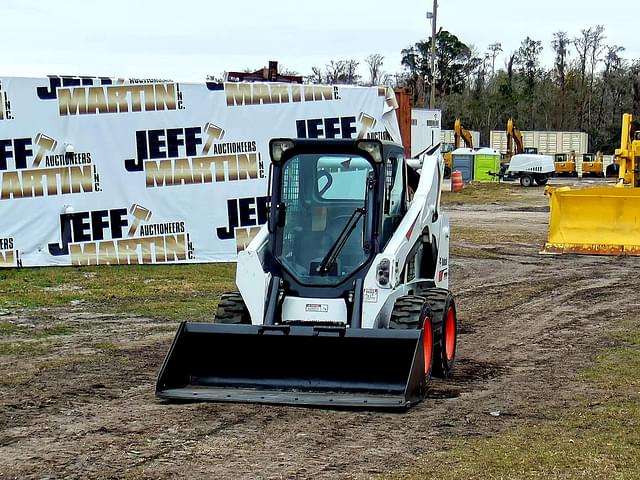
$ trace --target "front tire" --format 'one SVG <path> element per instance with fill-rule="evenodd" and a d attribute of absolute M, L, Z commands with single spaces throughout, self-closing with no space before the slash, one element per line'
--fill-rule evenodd
<path fill-rule="evenodd" d="M 230 324 L 251 324 L 251 320 L 250 315 L 243 299 L 239 292 L 231 292 L 222 294 L 217 308 L 214 321 L 215 323 Z"/>
<path fill-rule="evenodd" d="M 418 296 L 404 296 L 397 300 L 392 311 L 389 324 L 389 329 L 409 329 L 414 330 L 423 329 L 423 337 L 424 373 L 426 384 L 430 380 L 434 364 L 435 353 L 434 338 L 433 319 L 434 317 L 428 302 L 426 302 L 424 297 Z"/>
<path fill-rule="evenodd" d="M 433 356 L 433 376 L 443 378 L 450 376 L 456 361 L 457 333 L 457 318 L 455 302 L 452 294 L 447 289 L 432 289 L 425 292 L 424 296 L 429 304 L 432 312 L 435 331 L 434 355 Z"/>
<path fill-rule="evenodd" d="M 525 187 L 529 187 L 532 186 L 533 182 L 533 180 L 531 176 L 527 175 L 522 175 L 520 178 L 520 182 L 521 186 Z"/>

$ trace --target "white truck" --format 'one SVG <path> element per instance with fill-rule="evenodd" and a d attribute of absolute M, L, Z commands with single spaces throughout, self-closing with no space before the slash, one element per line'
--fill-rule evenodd
<path fill-rule="evenodd" d="M 554 162 L 552 157 L 547 155 L 533 154 L 524 153 L 513 155 L 507 165 L 503 165 L 501 175 L 501 179 L 519 179 L 522 186 L 527 187 L 533 186 L 534 182 L 538 185 L 545 185 L 550 177 L 554 172 Z"/>

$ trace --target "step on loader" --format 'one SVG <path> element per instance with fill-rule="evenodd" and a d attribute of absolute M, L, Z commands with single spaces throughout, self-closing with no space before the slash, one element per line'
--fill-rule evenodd
<path fill-rule="evenodd" d="M 320 140 L 278 139 L 270 141 L 270 208 L 268 221 L 238 258 L 236 282 L 239 291 L 222 295 L 213 324 L 182 322 L 164 362 L 157 382 L 156 393 L 161 399 L 277 403 L 326 406 L 404 409 L 424 398 L 431 375 L 448 376 L 455 362 L 457 322 L 454 298 L 448 290 L 449 225 L 447 216 L 440 211 L 440 196 L 444 165 L 434 157 L 425 157 L 420 175 L 407 165 L 401 145 L 375 140 Z"/>
<path fill-rule="evenodd" d="M 548 188 L 545 192 L 550 198 L 550 215 L 548 239 L 541 253 L 554 254 L 570 253 L 608 255 L 640 255 L 640 176 L 638 170 L 640 166 L 640 131 L 632 132 L 633 118 L 631 114 L 624 114 L 622 123 L 621 148 L 616 150 L 615 154 L 619 162 L 618 180 L 615 186 L 609 186 L 577 188 L 564 187 L 556 188 Z"/>

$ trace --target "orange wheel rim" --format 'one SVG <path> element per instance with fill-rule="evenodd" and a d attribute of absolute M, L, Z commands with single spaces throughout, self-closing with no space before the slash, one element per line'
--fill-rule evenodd
<path fill-rule="evenodd" d="M 424 367 L 425 375 L 429 373 L 432 359 L 432 330 L 431 319 L 428 317 L 426 317 L 423 322 L 423 345 L 424 363 Z"/>
<path fill-rule="evenodd" d="M 449 307 L 446 320 L 445 327 L 445 352 L 447 361 L 453 360 L 455 354 L 456 340 L 456 322 L 454 309 L 451 307 Z"/>

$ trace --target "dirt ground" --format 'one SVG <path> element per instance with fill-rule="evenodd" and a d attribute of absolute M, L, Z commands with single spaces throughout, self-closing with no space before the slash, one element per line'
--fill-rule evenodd
<path fill-rule="evenodd" d="M 486 436 L 520 422 L 543 422 L 555 410 L 573 405 L 589 393 L 576 375 L 579 369 L 589 365 L 600 348 L 610 342 L 603 333 L 621 317 L 636 315 L 638 304 L 619 301 L 620 295 L 634 296 L 640 259 L 581 256 L 542 256 L 537 254 L 545 239 L 548 216 L 540 189 L 531 189 L 534 201 L 508 205 L 455 205 L 447 207 L 452 226 L 451 290 L 456 294 L 460 327 L 458 362 L 452 379 L 433 381 L 428 399 L 403 414 L 230 404 L 169 404 L 154 399 L 155 379 L 177 324 L 121 315 L 97 315 L 80 305 L 34 313 L 1 312 L 1 319 L 18 323 L 46 322 L 48 318 L 63 317 L 80 328 L 58 340 L 53 350 L 27 355 L 0 355 L 0 478 L 161 478 L 165 477 L 240 478 L 360 478 L 395 471 L 412 465 L 418 455 L 441 449 L 442 438 Z"/>

